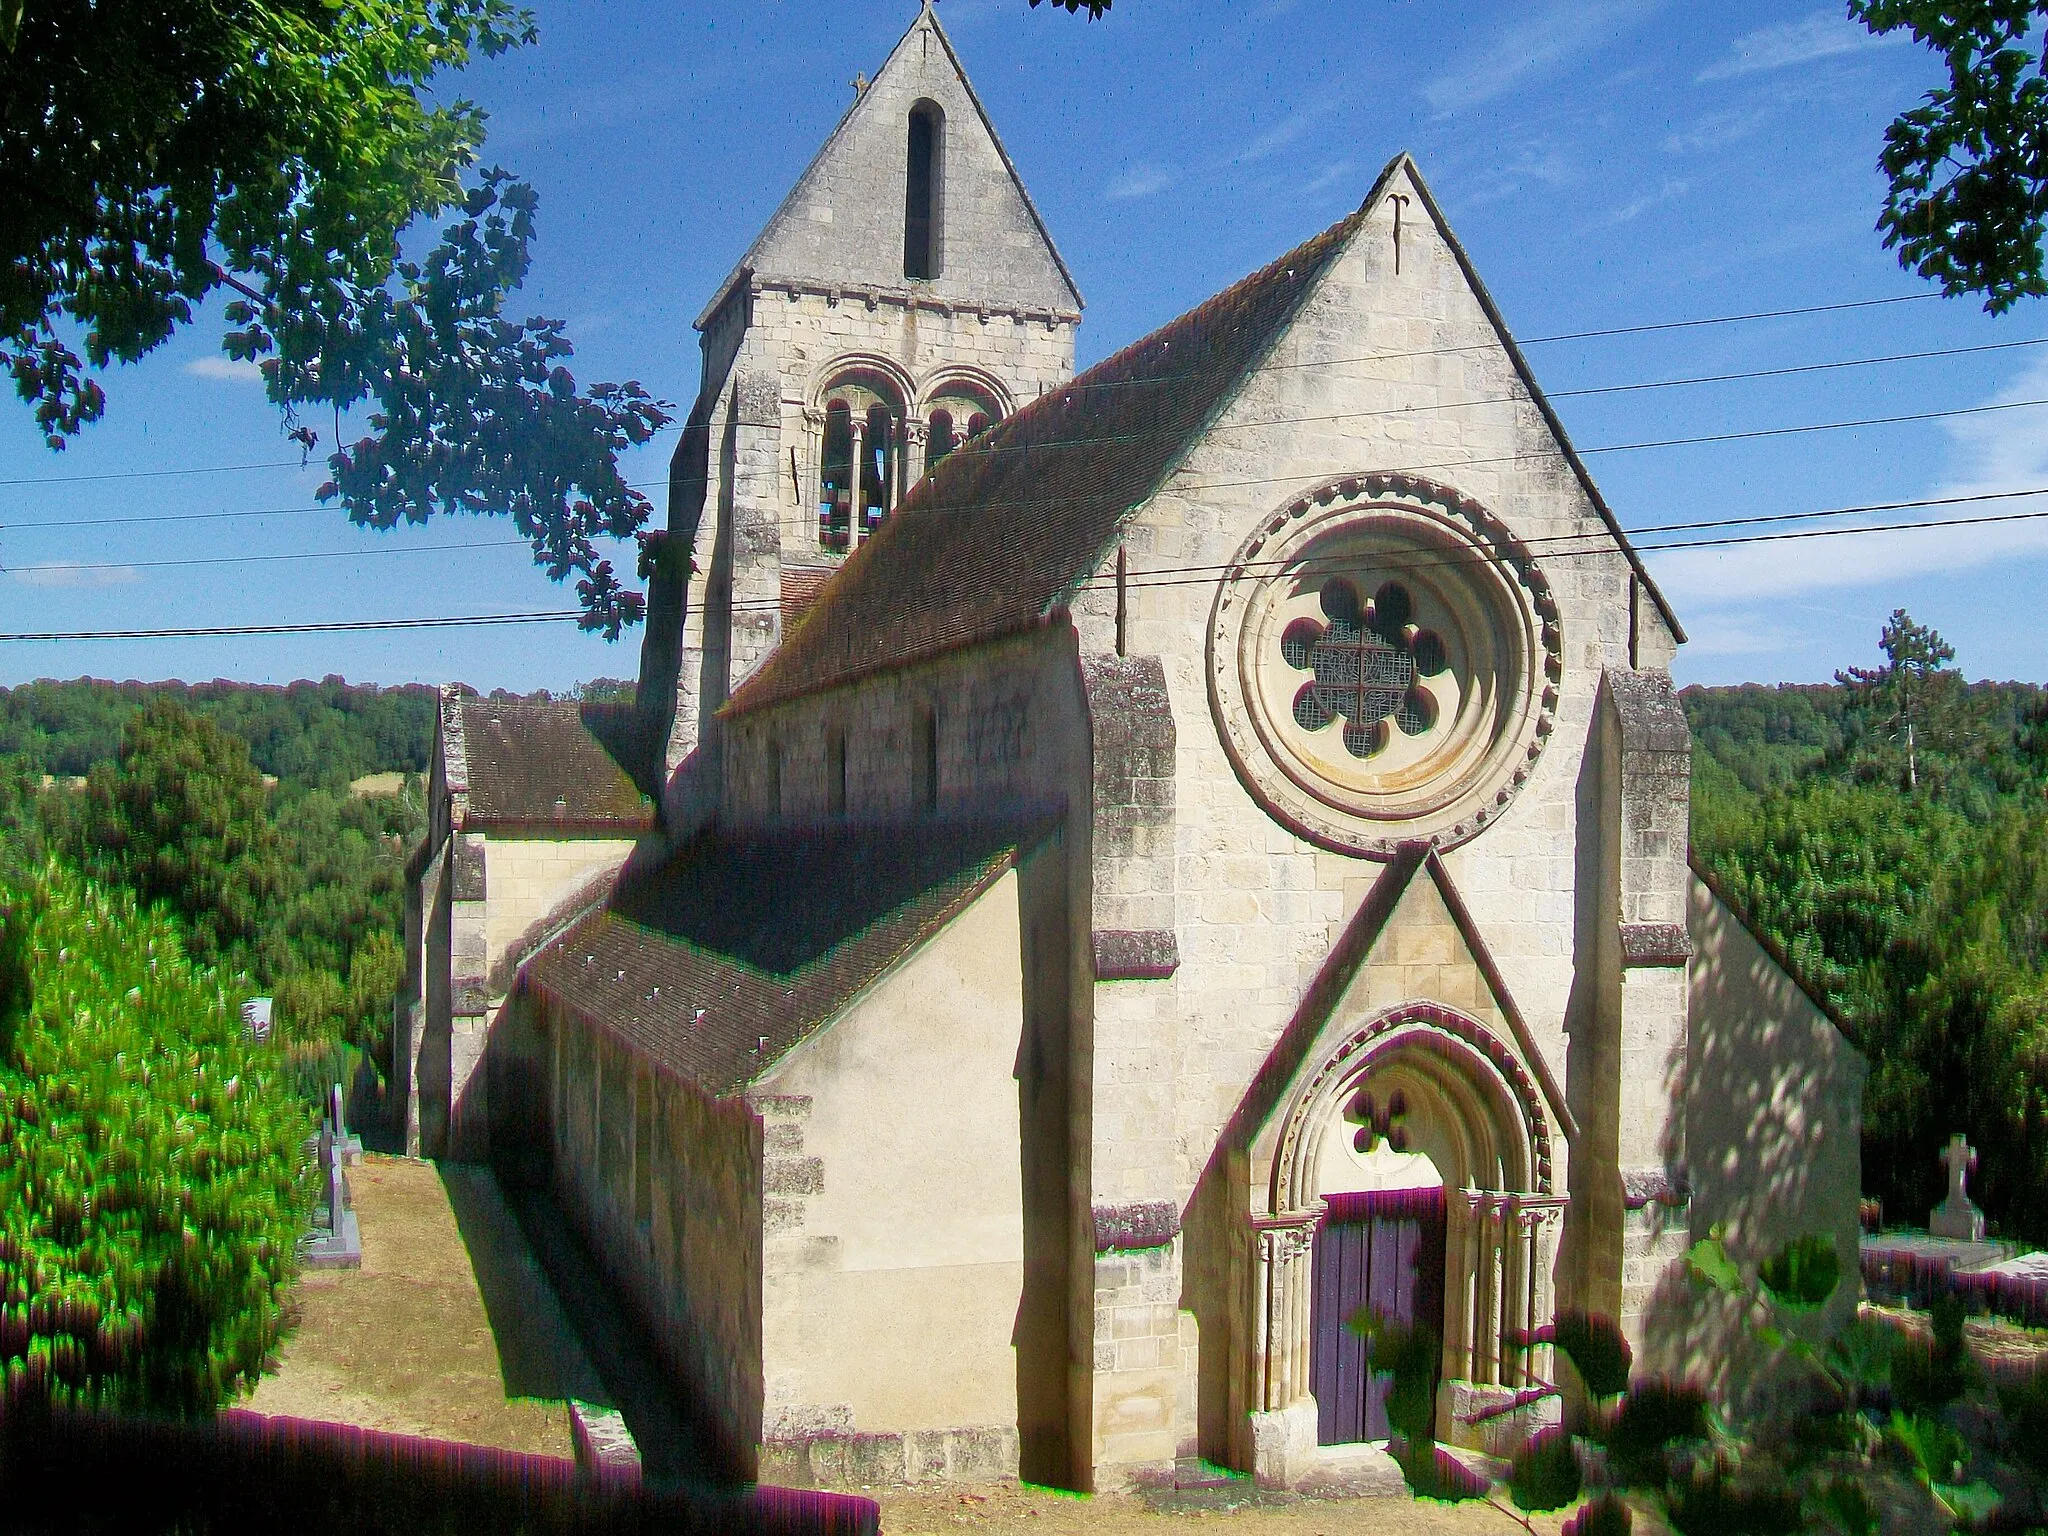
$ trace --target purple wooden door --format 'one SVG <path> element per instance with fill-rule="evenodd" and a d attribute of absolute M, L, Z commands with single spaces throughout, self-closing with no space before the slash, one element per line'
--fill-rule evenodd
<path fill-rule="evenodd" d="M 1319 1407 L 1319 1444 L 1340 1444 L 1383 1439 L 1390 1433 L 1384 1406 L 1392 1377 L 1370 1371 L 1367 1341 L 1345 1323 L 1368 1305 L 1403 1325 L 1420 1323 L 1441 1339 L 1444 1280 L 1444 1197 L 1441 1188 L 1332 1195 L 1314 1240 L 1313 1267 L 1311 1388 Z"/>

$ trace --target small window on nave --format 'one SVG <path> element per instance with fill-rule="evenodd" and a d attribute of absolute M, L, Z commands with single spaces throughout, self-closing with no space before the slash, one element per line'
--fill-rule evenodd
<path fill-rule="evenodd" d="M 934 102 L 920 101 L 910 111 L 907 128 L 907 162 L 904 237 L 904 272 L 907 280 L 929 280 L 939 276 L 941 268 L 941 197 L 943 173 L 943 112 Z"/>

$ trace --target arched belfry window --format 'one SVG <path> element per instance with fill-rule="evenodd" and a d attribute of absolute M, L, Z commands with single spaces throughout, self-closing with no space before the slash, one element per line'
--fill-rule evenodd
<path fill-rule="evenodd" d="M 926 443 L 924 470 L 929 473 L 968 439 L 1000 418 L 1001 410 L 990 392 L 981 384 L 961 379 L 946 379 L 934 388 L 925 407 Z"/>
<path fill-rule="evenodd" d="M 819 504 L 819 541 L 828 548 L 846 548 L 851 527 L 853 436 L 850 408 L 845 400 L 835 399 L 827 405 L 824 433 Z"/>
<path fill-rule="evenodd" d="M 931 411 L 928 421 L 927 454 L 927 472 L 938 465 L 956 445 L 954 422 L 950 412 L 942 408 Z"/>
<path fill-rule="evenodd" d="M 904 243 L 904 269 L 906 280 L 928 280 L 940 275 L 942 250 L 943 112 L 934 102 L 921 101 L 912 108 L 908 119 Z"/>
<path fill-rule="evenodd" d="M 819 543 L 826 550 L 846 551 L 873 532 L 900 499 L 907 482 L 903 451 L 902 406 L 878 380 L 871 383 L 864 378 L 843 380 L 828 391 L 820 452 L 817 506 Z"/>

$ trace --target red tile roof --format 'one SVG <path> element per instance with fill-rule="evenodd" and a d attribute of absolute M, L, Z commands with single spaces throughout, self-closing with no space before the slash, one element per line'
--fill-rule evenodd
<path fill-rule="evenodd" d="M 828 825 L 770 834 L 701 834 L 650 875 L 623 878 L 607 907 L 582 920 L 526 964 L 524 982 L 592 1026 L 608 1031 L 637 1053 L 721 1098 L 743 1090 L 991 886 L 1049 824 L 1042 818 L 1017 820 L 929 818 L 903 826 Z"/>

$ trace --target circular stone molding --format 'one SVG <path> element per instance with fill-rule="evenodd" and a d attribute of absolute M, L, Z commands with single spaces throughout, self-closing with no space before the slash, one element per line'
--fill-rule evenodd
<path fill-rule="evenodd" d="M 1552 730 L 1562 666 L 1558 611 L 1548 582 L 1525 547 L 1491 513 L 1458 492 L 1408 476 L 1362 476 L 1333 481 L 1276 512 L 1240 549 L 1221 580 L 1208 644 L 1212 706 L 1225 747 L 1249 791 L 1283 824 L 1325 848 L 1381 859 L 1413 840 L 1451 847 L 1482 831 L 1526 781 Z"/>

